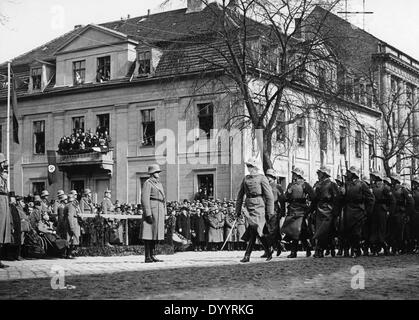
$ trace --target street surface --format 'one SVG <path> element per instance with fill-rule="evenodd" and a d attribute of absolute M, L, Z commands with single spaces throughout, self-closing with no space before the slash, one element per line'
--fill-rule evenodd
<path fill-rule="evenodd" d="M 144 264 L 144 256 L 104 257 L 80 257 L 73 260 L 52 259 L 48 260 L 5 261 L 9 268 L 0 270 L 0 299 L 183 299 L 354 299 L 419 299 L 419 255 L 407 255 L 391 257 L 332 258 L 319 259 L 305 258 L 305 254 L 301 252 L 298 259 L 287 259 L 285 253 L 269 262 L 259 258 L 262 252 L 254 252 L 249 264 L 238 263 L 244 252 L 225 252 L 186 252 L 165 256 L 157 256 L 165 261 L 161 263 Z M 351 273 L 351 268 L 358 265 L 365 269 L 365 289 L 353 290 L 351 285 L 352 278 L 358 274 Z M 60 287 L 67 285 L 67 289 L 52 289 L 51 283 L 60 273 L 65 275 Z"/>

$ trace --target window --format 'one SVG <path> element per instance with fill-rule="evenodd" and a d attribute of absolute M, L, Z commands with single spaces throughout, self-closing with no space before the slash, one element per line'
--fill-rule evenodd
<path fill-rule="evenodd" d="M 318 85 L 320 90 L 325 90 L 326 88 L 326 72 L 325 68 L 321 67 L 318 67 Z"/>
<path fill-rule="evenodd" d="M 151 53 L 150 51 L 146 51 L 144 52 L 140 52 L 138 55 L 138 59 L 139 65 L 138 74 L 141 75 L 145 75 L 150 74 L 151 70 Z"/>
<path fill-rule="evenodd" d="M 85 187 L 84 181 L 82 180 L 74 180 L 72 181 L 71 182 L 71 190 L 73 190 L 77 191 L 77 200 L 80 201 L 84 191 Z"/>
<path fill-rule="evenodd" d="M 361 158 L 362 154 L 361 149 L 362 151 L 361 132 L 359 131 L 355 131 L 355 153 L 357 158 Z"/>
<path fill-rule="evenodd" d="M 34 154 L 45 154 L 45 121 L 36 121 L 33 123 L 34 141 Z"/>
<path fill-rule="evenodd" d="M 38 68 L 32 68 L 31 72 L 32 84 L 32 89 L 35 90 L 41 90 L 42 81 L 41 83 L 42 75 L 42 68 L 40 67 Z"/>
<path fill-rule="evenodd" d="M 320 121 L 319 124 L 320 143 L 320 150 L 323 151 L 327 152 L 328 139 L 327 134 L 328 132 L 327 127 L 327 123 L 324 121 Z"/>
<path fill-rule="evenodd" d="M 204 174 L 200 175 L 197 175 L 198 189 L 197 191 L 201 190 L 202 194 L 203 195 L 205 199 L 214 199 L 214 174 Z"/>
<path fill-rule="evenodd" d="M 102 82 L 110 80 L 111 66 L 111 61 L 110 56 L 105 56 L 107 57 L 102 57 L 97 59 L 97 74 L 96 81 L 98 82 Z"/>
<path fill-rule="evenodd" d="M 361 84 L 360 84 L 358 79 L 357 78 L 354 82 L 354 99 L 356 103 L 360 103 L 360 90 Z"/>
<path fill-rule="evenodd" d="M 346 98 L 350 100 L 353 100 L 354 96 L 354 79 L 348 76 L 345 79 L 345 90 Z"/>
<path fill-rule="evenodd" d="M 46 186 L 45 182 L 33 182 L 32 185 L 32 194 L 35 195 L 41 195 L 41 192 L 46 189 L 45 184 Z"/>
<path fill-rule="evenodd" d="M 73 126 L 73 131 L 75 132 L 81 130 L 83 133 L 85 129 L 84 115 L 80 117 L 74 117 L 72 118 Z"/>
<path fill-rule="evenodd" d="M 100 114 L 102 115 L 97 115 L 97 132 L 105 134 L 105 132 L 107 132 L 109 136 L 110 132 L 110 118 L 109 114 Z"/>
<path fill-rule="evenodd" d="M 211 134 L 211 129 L 213 129 L 213 112 L 214 112 L 212 103 L 207 103 L 203 104 L 199 104 L 197 105 L 198 109 L 198 114 L 199 126 L 200 132 L 203 132 L 205 137 L 210 138 Z"/>
<path fill-rule="evenodd" d="M 155 144 L 155 111 L 154 109 L 151 109 L 147 110 L 143 110 L 141 111 L 142 123 L 142 145 L 145 146 L 154 146 Z"/>
<path fill-rule="evenodd" d="M 366 96 L 367 101 L 366 102 L 368 107 L 372 108 L 373 106 L 373 92 L 372 87 L 371 85 L 367 85 L 366 87 L 367 93 L 366 92 L 367 98 Z"/>
<path fill-rule="evenodd" d="M 299 119 L 297 122 L 297 143 L 299 147 L 305 147 L 305 139 L 306 135 L 305 124 L 305 119 L 303 118 L 304 119 Z"/>
<path fill-rule="evenodd" d="M 374 143 L 375 139 L 374 138 L 374 134 L 372 133 L 368 135 L 369 139 L 369 143 L 368 145 L 369 151 L 369 158 L 370 160 L 373 159 L 375 151 L 374 153 Z"/>
<path fill-rule="evenodd" d="M 284 122 L 285 122 L 285 110 L 279 110 L 278 113 L 277 119 L 276 136 L 276 140 L 279 142 L 285 142 L 286 136 L 286 126 Z"/>
<path fill-rule="evenodd" d="M 366 105 L 366 88 L 365 84 L 361 83 L 363 84 L 360 84 L 360 104 L 365 105 Z"/>
<path fill-rule="evenodd" d="M 86 72 L 85 65 L 85 60 L 81 60 L 83 61 L 77 61 L 73 62 L 73 81 L 74 85 L 79 85 L 84 83 L 85 81 L 85 70 Z"/>
<path fill-rule="evenodd" d="M 341 155 L 345 155 L 347 151 L 347 136 L 346 127 L 340 126 L 340 135 L 339 139 L 340 149 L 340 153 Z"/>

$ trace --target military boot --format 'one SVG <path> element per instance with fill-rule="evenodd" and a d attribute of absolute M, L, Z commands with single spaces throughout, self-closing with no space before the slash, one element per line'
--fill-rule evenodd
<path fill-rule="evenodd" d="M 287 256 L 287 258 L 297 258 L 297 252 L 298 246 L 298 242 L 294 241 L 291 246 L 291 251 L 290 255 Z"/>
<path fill-rule="evenodd" d="M 349 248 L 345 248 L 344 250 L 343 257 L 350 257 L 350 252 Z"/>
<path fill-rule="evenodd" d="M 151 255 L 151 244 L 149 240 L 145 240 L 144 243 L 145 249 L 145 263 L 152 263 L 154 262 Z"/>

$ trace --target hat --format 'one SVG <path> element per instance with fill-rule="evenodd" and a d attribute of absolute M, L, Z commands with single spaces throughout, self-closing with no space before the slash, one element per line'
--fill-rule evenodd
<path fill-rule="evenodd" d="M 325 166 L 321 166 L 317 171 L 317 172 L 321 172 L 325 174 L 330 177 L 331 175 L 331 170 L 330 168 Z"/>
<path fill-rule="evenodd" d="M 391 180 L 397 181 L 397 182 L 401 183 L 401 176 L 397 174 L 394 174 L 390 176 Z"/>
<path fill-rule="evenodd" d="M 57 195 L 57 197 L 59 197 L 65 194 L 64 190 L 58 190 Z"/>
<path fill-rule="evenodd" d="M 41 193 L 41 197 L 49 196 L 49 192 L 47 190 L 43 190 Z"/>
<path fill-rule="evenodd" d="M 152 175 L 151 174 L 162 172 L 161 171 L 163 170 L 161 170 L 159 165 L 157 164 L 152 164 L 154 165 L 150 165 L 148 169 L 148 174 Z"/>
<path fill-rule="evenodd" d="M 15 191 L 10 191 L 8 195 L 10 196 L 8 197 L 12 197 L 16 198 Z"/>
<path fill-rule="evenodd" d="M 244 163 L 248 166 L 256 168 L 258 167 L 257 164 L 257 160 L 254 158 L 250 158 Z"/>
<path fill-rule="evenodd" d="M 359 178 L 360 174 L 360 173 L 359 169 L 354 166 L 352 166 L 346 171 L 350 172 L 355 175 Z"/>
<path fill-rule="evenodd" d="M 65 194 L 59 196 L 59 200 L 67 200 L 68 198 L 69 197 Z"/>
<path fill-rule="evenodd" d="M 76 197 L 77 195 L 78 194 L 76 190 L 71 190 L 70 193 L 71 194 L 75 195 Z"/>
<path fill-rule="evenodd" d="M 16 195 L 16 200 L 19 201 L 21 201 L 25 199 L 23 197 L 18 195 L 17 197 Z"/>
<path fill-rule="evenodd" d="M 363 181 L 368 184 L 371 184 L 370 177 L 369 177 L 365 175 L 362 176 L 362 181 Z"/>
<path fill-rule="evenodd" d="M 70 192 L 68 195 L 68 201 L 74 201 L 76 199 L 76 195 Z"/>
<path fill-rule="evenodd" d="M 84 195 L 90 194 L 91 192 L 91 190 L 87 188 L 84 190 Z"/>
<path fill-rule="evenodd" d="M 391 184 L 391 179 L 389 177 L 385 176 L 383 176 L 382 179 L 383 181 L 388 183 Z"/>
<path fill-rule="evenodd" d="M 111 193 L 111 190 L 110 189 L 106 189 L 104 192 L 104 194 Z"/>
<path fill-rule="evenodd" d="M 414 183 L 419 184 L 419 176 L 417 176 L 413 178 L 412 183 Z"/>
<path fill-rule="evenodd" d="M 275 170 L 271 169 L 269 169 L 267 170 L 265 175 L 268 176 L 269 176 L 276 179 L 276 174 Z"/>
<path fill-rule="evenodd" d="M 377 171 L 374 171 L 370 173 L 370 175 L 381 180 L 383 180 L 383 177 L 381 173 Z"/>
<path fill-rule="evenodd" d="M 3 153 L 0 153 L 0 163 L 2 163 L 6 161 L 6 159 Z"/>
<path fill-rule="evenodd" d="M 34 202 L 40 201 L 39 202 L 41 201 L 41 197 L 39 195 L 35 195 L 34 198 Z"/>
<path fill-rule="evenodd" d="M 302 178 L 304 177 L 304 171 L 299 168 L 294 168 L 291 172 Z"/>

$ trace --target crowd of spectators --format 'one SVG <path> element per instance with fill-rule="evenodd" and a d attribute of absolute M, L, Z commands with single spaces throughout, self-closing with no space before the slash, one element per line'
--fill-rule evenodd
<path fill-rule="evenodd" d="M 92 134 L 91 130 L 85 132 L 81 129 L 74 129 L 72 134 L 69 136 L 65 136 L 61 138 L 58 147 L 58 154 L 63 155 L 77 154 L 95 152 L 104 152 L 108 151 L 110 147 L 111 139 L 106 128 L 98 127 L 95 134 Z"/>

